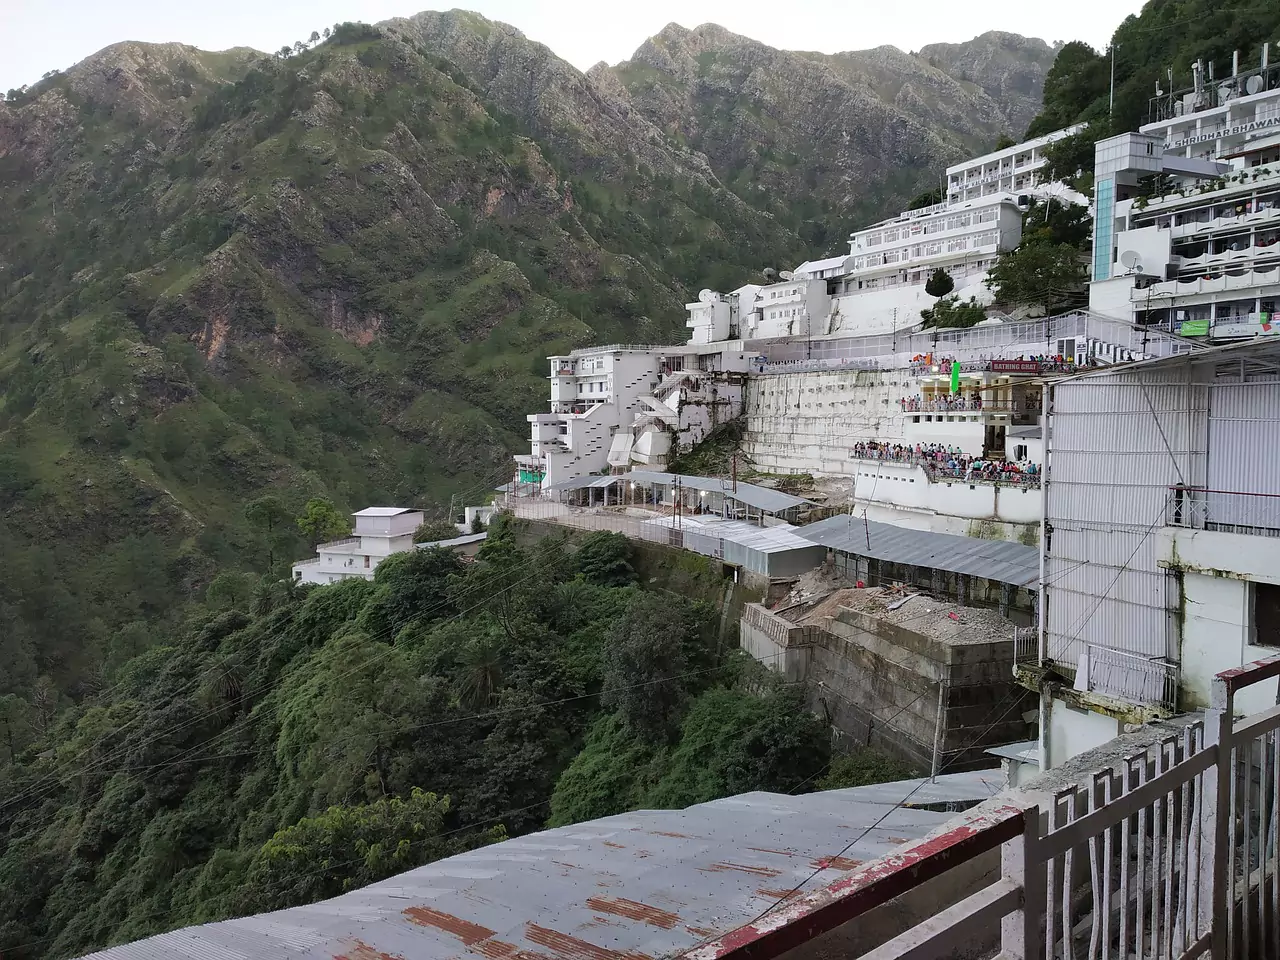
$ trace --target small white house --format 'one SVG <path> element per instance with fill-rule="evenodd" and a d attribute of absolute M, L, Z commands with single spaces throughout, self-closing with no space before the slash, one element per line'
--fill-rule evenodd
<path fill-rule="evenodd" d="M 326 584 L 354 577 L 372 579 L 377 566 L 388 556 L 414 549 L 413 536 L 425 517 L 421 511 L 394 507 L 371 507 L 354 513 L 354 537 L 322 544 L 317 547 L 317 558 L 298 562 L 292 568 L 294 579 L 303 583 Z"/>

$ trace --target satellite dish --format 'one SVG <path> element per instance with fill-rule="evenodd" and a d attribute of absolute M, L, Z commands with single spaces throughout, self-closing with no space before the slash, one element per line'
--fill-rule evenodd
<path fill-rule="evenodd" d="M 764 268 L 762 275 L 767 281 L 772 282 L 776 279 L 778 275 L 776 269 L 769 267 L 771 268 Z"/>
<path fill-rule="evenodd" d="M 712 289 L 702 289 L 698 295 L 698 300 L 703 303 L 710 303 L 717 299 L 717 294 Z"/>
<path fill-rule="evenodd" d="M 794 275 L 792 271 L 781 271 L 779 274 L 779 278 L 782 280 L 787 281 L 794 279 Z"/>
<path fill-rule="evenodd" d="M 1120 259 L 1121 264 L 1128 270 L 1133 270 L 1139 266 L 1140 262 L 1140 255 L 1135 251 L 1130 250 L 1122 253 Z"/>
<path fill-rule="evenodd" d="M 1264 85 L 1264 80 L 1260 75 L 1255 75 L 1248 78 L 1246 85 L 1247 93 L 1251 95 L 1261 92 Z"/>

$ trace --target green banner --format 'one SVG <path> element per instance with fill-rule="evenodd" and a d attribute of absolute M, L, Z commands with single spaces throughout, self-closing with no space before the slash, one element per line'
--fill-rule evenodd
<path fill-rule="evenodd" d="M 960 363 L 957 361 L 953 361 L 951 367 L 951 380 L 950 389 L 952 394 L 958 394 L 960 387 Z"/>
<path fill-rule="evenodd" d="M 1209 332 L 1210 321 L 1208 319 L 1185 321 L 1179 326 L 1179 334 L 1182 336 L 1206 336 Z"/>

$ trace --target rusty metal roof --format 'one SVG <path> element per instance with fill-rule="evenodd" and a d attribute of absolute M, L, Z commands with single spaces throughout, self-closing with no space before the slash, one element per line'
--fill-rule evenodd
<path fill-rule="evenodd" d="M 940 776 L 933 785 L 916 780 L 796 796 L 755 792 L 674 811 L 639 811 L 537 833 L 448 858 L 318 904 L 179 930 L 89 955 L 95 960 L 329 960 L 476 960 L 653 960 L 685 952 L 734 930 L 789 896 L 797 885 L 814 892 L 940 827 L 954 815 L 941 808 L 988 799 L 1004 786 L 996 770 Z M 866 835 L 838 856 L 844 845 L 866 831 Z M 910 805 L 897 806 L 911 792 Z"/>

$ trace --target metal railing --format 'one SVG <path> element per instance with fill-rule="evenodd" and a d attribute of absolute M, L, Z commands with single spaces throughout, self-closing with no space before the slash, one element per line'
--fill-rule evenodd
<path fill-rule="evenodd" d="M 1014 627 L 1014 659 L 1015 667 L 1024 664 L 1036 664 L 1040 661 L 1038 627 Z"/>
<path fill-rule="evenodd" d="M 968 462 L 951 467 L 927 453 L 918 454 L 911 450 L 900 451 L 888 450 L 876 451 L 867 449 L 862 445 L 857 445 L 850 453 L 850 459 L 874 463 L 893 463 L 921 467 L 928 482 L 987 484 L 1034 488 L 1041 487 L 1042 477 L 1040 472 L 1005 470 L 995 466 L 996 461 L 980 461 L 991 465 L 971 469 Z"/>
<path fill-rule="evenodd" d="M 891 866 L 876 865 L 840 883 L 857 891 L 863 902 L 834 919 L 832 926 L 855 918 L 890 896 L 898 897 L 1000 845 L 1001 877 L 864 956 L 862 960 L 925 960 L 953 955 L 956 945 L 999 936 L 1000 956 L 1006 960 L 1168 958 L 1280 957 L 1280 761 L 1280 705 L 1236 721 L 1233 698 L 1242 688 L 1280 676 L 1280 657 L 1220 673 L 1213 682 L 1212 706 L 1204 719 L 1055 791 L 1050 799 L 1022 809 L 1007 803 L 974 815 L 939 838 L 923 841 L 894 853 Z M 814 922 L 810 936 L 826 932 Z M 969 847 L 957 850 L 961 836 Z"/>
<path fill-rule="evenodd" d="M 1169 488 L 1169 495 L 1166 503 L 1165 522 L 1168 526 L 1270 537 L 1280 537 L 1280 494 L 1214 490 L 1198 487 L 1174 486 Z"/>
<path fill-rule="evenodd" d="M 1155 706 L 1171 711 L 1176 708 L 1180 669 L 1179 665 L 1168 660 L 1148 657 L 1087 642 L 1086 647 L 1088 667 L 1088 690 L 1127 702 Z"/>

